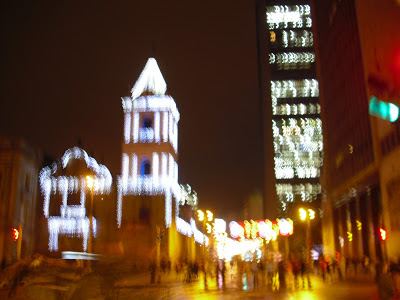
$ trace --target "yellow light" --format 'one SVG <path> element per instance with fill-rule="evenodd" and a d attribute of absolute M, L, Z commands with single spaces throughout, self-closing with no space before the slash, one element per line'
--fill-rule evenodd
<path fill-rule="evenodd" d="M 253 220 L 249 221 L 251 222 L 251 238 L 253 238 L 253 239 L 257 237 L 258 229 L 258 222 L 256 222 Z"/>
<path fill-rule="evenodd" d="M 270 40 L 271 42 L 275 42 L 276 40 L 276 35 L 274 31 L 270 31 Z"/>
<path fill-rule="evenodd" d="M 245 235 L 248 239 L 251 235 L 251 225 L 246 219 L 244 222 L 245 226 L 244 231 L 245 231 Z"/>
<path fill-rule="evenodd" d="M 380 228 L 380 233 L 382 242 L 383 241 L 385 241 L 387 237 L 386 230 L 385 230 L 382 228 Z"/>
<path fill-rule="evenodd" d="M 315 211 L 311 209 L 308 209 L 310 219 L 314 219 L 315 217 Z"/>
<path fill-rule="evenodd" d="M 306 210 L 305 210 L 302 208 L 300 208 L 299 211 L 300 215 L 300 219 L 304 221 L 306 218 L 307 214 Z"/>
<path fill-rule="evenodd" d="M 208 210 L 206 211 L 207 215 L 207 220 L 211 222 L 213 220 L 213 216 L 212 212 L 211 212 Z"/>
<path fill-rule="evenodd" d="M 362 230 L 362 223 L 361 222 L 357 220 L 356 222 L 357 226 L 358 231 L 359 230 Z"/>
<path fill-rule="evenodd" d="M 352 154 L 353 152 L 353 147 L 350 143 L 349 145 L 349 153 Z"/>
<path fill-rule="evenodd" d="M 86 176 L 87 186 L 89 189 L 92 189 L 94 185 L 94 180 L 91 176 L 87 175 L 89 176 Z"/>
<path fill-rule="evenodd" d="M 198 216 L 199 221 L 203 221 L 204 219 L 204 214 L 201 210 L 197 210 Z"/>
<path fill-rule="evenodd" d="M 212 226 L 208 223 L 206 223 L 206 229 L 207 233 L 211 233 L 212 229 Z"/>
<path fill-rule="evenodd" d="M 347 232 L 348 238 L 348 239 L 351 243 L 352 239 L 353 234 L 351 232 Z"/>

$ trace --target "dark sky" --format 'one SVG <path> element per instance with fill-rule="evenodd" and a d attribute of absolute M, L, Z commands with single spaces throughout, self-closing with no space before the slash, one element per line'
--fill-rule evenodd
<path fill-rule="evenodd" d="M 65 150 L 77 145 L 78 138 L 81 137 L 84 149 L 109 168 L 113 175 L 120 174 L 123 115 L 120 96 L 128 95 L 149 57 L 155 57 L 166 81 L 169 92 L 175 100 L 181 115 L 179 126 L 179 183 L 189 183 L 198 193 L 201 207 L 217 210 L 238 211 L 244 198 L 256 188 L 262 189 L 262 148 L 257 76 L 257 50 L 254 1 L 243 0 L 169 1 L 147 0 L 112 3 L 108 1 L 3 1 L 0 7 L 1 57 L 0 70 L 0 131 L 7 135 L 24 137 L 30 143 L 57 158 L 61 157 Z"/>

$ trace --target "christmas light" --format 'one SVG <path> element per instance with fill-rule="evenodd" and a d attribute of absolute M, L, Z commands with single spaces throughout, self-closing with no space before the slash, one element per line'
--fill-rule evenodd
<path fill-rule="evenodd" d="M 179 203 L 179 205 L 184 205 L 186 204 L 192 206 L 192 207 L 195 211 L 197 206 L 198 201 L 198 197 L 196 191 L 193 190 L 189 184 L 185 184 L 187 185 L 180 185 L 181 189 L 181 195 Z"/>
<path fill-rule="evenodd" d="M 152 96 L 148 95 L 146 96 L 142 96 L 137 99 L 126 97 L 122 97 L 122 103 L 125 114 L 125 126 L 124 130 L 125 142 L 127 145 L 132 140 L 133 143 L 160 142 L 159 133 L 162 132 L 162 141 L 167 143 L 169 139 L 176 153 L 177 150 L 177 123 L 180 118 L 180 116 L 173 98 L 167 95 Z M 154 128 L 140 128 L 140 117 L 139 112 L 154 112 Z M 162 127 L 160 121 L 160 116 L 162 112 Z M 133 135 L 131 140 L 130 134 Z M 132 128 L 130 128 L 131 122 L 132 124 Z"/>
<path fill-rule="evenodd" d="M 293 221 L 290 219 L 289 218 L 285 219 L 281 218 L 283 219 L 279 219 L 278 222 L 280 234 L 282 236 L 288 236 L 293 234 Z"/>
<path fill-rule="evenodd" d="M 66 168 L 72 159 L 84 160 L 88 169 L 96 174 L 90 177 L 90 186 L 88 186 L 86 178 L 83 174 L 80 176 L 56 176 L 58 169 L 58 165 L 54 163 L 51 167 L 44 167 L 39 174 L 41 191 L 44 197 L 43 211 L 45 216 L 48 220 L 49 236 L 49 251 L 57 251 L 58 247 L 58 238 L 59 234 L 83 237 L 83 246 L 86 251 L 88 232 L 85 228 L 87 220 L 85 207 L 86 195 L 90 190 L 96 195 L 102 194 L 110 192 L 112 180 L 111 174 L 105 166 L 98 164 L 94 158 L 88 156 L 85 150 L 75 147 L 66 151 L 61 160 L 61 165 L 62 169 Z M 60 206 L 60 216 L 50 216 L 49 211 L 51 195 L 61 194 L 62 203 Z M 68 195 L 80 193 L 80 205 L 68 205 Z M 94 218 L 93 227 L 93 233 L 96 234 L 96 222 Z"/>
<path fill-rule="evenodd" d="M 156 143 L 160 143 L 160 111 L 159 113 L 158 111 L 154 113 L 154 124 L 155 140 Z"/>
<path fill-rule="evenodd" d="M 230 232 L 231 237 L 235 239 L 240 237 L 244 236 L 244 228 L 236 222 L 235 221 L 231 221 L 229 224 Z"/>
<path fill-rule="evenodd" d="M 130 136 L 131 120 L 131 116 L 127 113 L 125 114 L 124 133 L 125 142 L 127 145 L 130 141 Z"/>
<path fill-rule="evenodd" d="M 159 153 L 155 151 L 147 155 L 132 151 L 133 153 L 122 153 L 122 175 L 117 178 L 117 223 L 120 228 L 122 224 L 123 198 L 127 195 L 165 195 L 165 222 L 167 228 L 171 226 L 172 220 L 172 202 L 174 197 L 176 202 L 175 207 L 175 224 L 178 232 L 188 236 L 194 236 L 195 242 L 208 245 L 208 237 L 203 234 L 196 228 L 195 221 L 191 219 L 190 224 L 179 217 L 179 204 L 187 203 L 195 207 L 197 203 L 197 193 L 190 194 L 190 185 L 187 193 L 178 183 L 178 166 L 173 153 L 163 152 Z M 178 144 L 178 123 L 180 116 L 173 98 L 165 94 L 166 90 L 166 84 L 155 59 L 150 58 L 145 67 L 131 91 L 131 97 L 122 97 L 122 104 L 125 115 L 125 129 L 125 143 L 170 143 L 175 154 L 177 154 Z M 142 166 L 145 161 L 151 166 L 150 174 L 138 173 L 138 161 Z M 148 127 L 140 118 L 148 118 L 153 117 L 152 127 Z M 142 121 L 143 127 L 139 127 Z"/>
<path fill-rule="evenodd" d="M 178 183 L 178 165 L 174 158 L 177 153 L 178 131 L 177 124 L 180 118 L 174 99 L 166 94 L 167 86 L 155 59 L 150 57 L 131 91 L 131 97 L 122 97 L 122 105 L 127 119 L 124 126 L 130 126 L 130 119 L 132 119 L 132 128 L 125 128 L 125 136 L 131 133 L 133 137 L 125 138 L 125 143 L 162 143 L 170 142 L 174 153 L 158 152 L 154 151 L 148 155 L 136 153 L 134 148 L 130 148 L 131 153 L 122 153 L 122 174 L 117 181 L 117 223 L 120 228 L 122 222 L 123 198 L 128 195 L 165 195 L 165 220 L 167 228 L 171 226 L 172 216 L 172 198 L 180 199 L 180 187 Z M 138 173 L 139 164 L 142 169 L 145 163 L 150 166 L 151 170 L 149 174 Z"/>
<path fill-rule="evenodd" d="M 90 222 L 89 218 L 86 217 L 82 218 L 65 218 L 53 216 L 48 218 L 49 242 L 49 251 L 58 251 L 58 240 L 60 233 L 72 237 L 83 237 L 83 250 L 87 252 L 87 244 L 89 232 Z M 92 227 L 93 236 L 96 237 L 96 220 L 93 216 L 92 222 L 93 228 Z"/>
<path fill-rule="evenodd" d="M 133 141 L 134 143 L 138 143 L 139 137 L 139 115 L 136 111 L 133 115 L 134 116 L 133 129 Z"/>
<path fill-rule="evenodd" d="M 167 87 L 166 83 L 163 77 L 156 61 L 154 58 L 149 58 L 143 70 L 131 91 L 133 99 L 137 98 L 145 91 L 149 91 L 156 95 L 164 95 L 166 91 Z"/>
<path fill-rule="evenodd" d="M 226 230 L 226 223 L 223 219 L 215 218 L 214 221 L 214 229 L 216 233 L 224 233 Z"/>

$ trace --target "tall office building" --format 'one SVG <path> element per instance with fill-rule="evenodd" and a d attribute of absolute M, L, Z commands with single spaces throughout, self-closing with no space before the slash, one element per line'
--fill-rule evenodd
<path fill-rule="evenodd" d="M 323 206 L 322 234 L 325 253 L 335 255 L 336 252 L 353 261 L 358 261 L 367 256 L 373 261 L 391 260 L 397 261 L 400 256 L 400 222 L 398 216 L 400 209 L 400 160 L 400 123 L 379 118 L 368 113 L 377 99 L 400 106 L 400 50 L 400 37 L 398 33 L 400 29 L 400 5 L 398 1 L 386 0 L 379 1 L 369 0 L 358 1 L 354 0 L 346 1 L 327 0 L 325 1 L 313 1 L 314 20 L 317 28 L 318 51 L 317 52 L 319 76 L 321 87 L 321 104 L 324 126 L 326 159 L 322 179 L 322 183 L 326 196 Z"/>
<path fill-rule="evenodd" d="M 307 1 L 289 1 L 267 0 L 265 14 L 266 22 L 268 38 L 267 46 L 269 58 L 270 104 L 273 110 L 269 112 L 272 117 L 272 131 L 275 181 L 278 215 L 287 215 L 288 204 L 299 201 L 310 202 L 316 200 L 321 192 L 321 188 L 319 180 L 323 157 L 323 145 L 322 126 L 320 116 L 319 89 L 316 77 L 314 43 L 312 28 L 311 8 Z M 269 122 L 265 120 L 265 130 L 268 130 Z M 268 101 L 268 97 L 262 101 Z M 268 112 L 269 108 L 263 110 Z"/>

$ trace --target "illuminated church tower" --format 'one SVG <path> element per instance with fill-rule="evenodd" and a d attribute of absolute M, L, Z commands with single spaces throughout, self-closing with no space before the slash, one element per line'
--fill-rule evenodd
<path fill-rule="evenodd" d="M 122 146 L 122 174 L 119 179 L 118 189 L 117 222 L 119 227 L 129 224 L 146 224 L 152 227 L 156 226 L 170 227 L 172 219 L 172 206 L 173 198 L 177 199 L 179 193 L 177 153 L 178 137 L 178 123 L 180 116 L 173 98 L 166 94 L 166 83 L 154 58 L 149 58 L 140 76 L 131 91 L 131 96 L 121 98 L 124 112 L 124 140 Z"/>
<path fill-rule="evenodd" d="M 180 207 L 187 202 L 187 194 L 181 191 L 181 187 L 178 183 L 178 123 L 180 116 L 173 98 L 166 94 L 166 84 L 155 59 L 150 58 L 131 91 L 131 96 L 121 98 L 124 112 L 124 139 L 122 145 L 122 175 L 118 177 L 117 204 L 117 223 L 120 230 L 120 239 L 123 252 L 140 263 L 144 262 L 150 256 L 154 256 L 154 249 L 157 249 L 158 257 L 168 258 L 173 262 L 182 257 L 193 259 L 196 248 L 193 239 L 198 244 L 209 243 L 208 237 L 198 230 L 193 217 L 185 215 L 184 211 L 180 211 Z"/>

